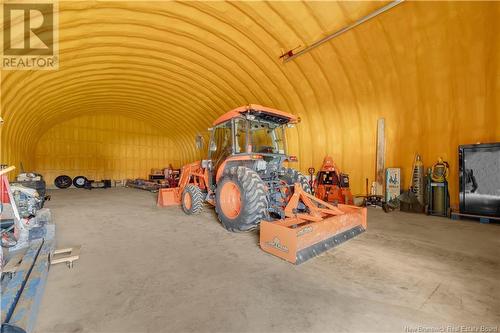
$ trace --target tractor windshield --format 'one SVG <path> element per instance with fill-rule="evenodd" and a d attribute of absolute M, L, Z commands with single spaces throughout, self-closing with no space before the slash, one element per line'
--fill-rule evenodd
<path fill-rule="evenodd" d="M 249 121 L 250 129 L 249 127 L 250 137 L 249 144 L 251 148 L 251 152 L 256 153 L 281 154 L 286 154 L 285 147 L 285 140 L 284 125 L 282 125 L 256 120 Z"/>

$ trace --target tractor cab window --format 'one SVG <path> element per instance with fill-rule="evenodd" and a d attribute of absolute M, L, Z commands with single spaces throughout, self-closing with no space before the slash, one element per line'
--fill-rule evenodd
<path fill-rule="evenodd" d="M 235 154 L 238 154 L 247 152 L 247 145 L 246 138 L 247 140 L 248 121 L 245 119 L 239 118 L 241 119 L 235 119 L 234 123 L 235 131 L 235 137 L 234 150 Z"/>
<path fill-rule="evenodd" d="M 227 157 L 231 155 L 232 151 L 231 128 L 231 121 L 229 121 L 216 127 L 215 127 L 213 131 L 209 149 L 209 157 L 212 161 L 214 165 L 216 170 L 217 170 L 219 166 Z"/>
<path fill-rule="evenodd" d="M 249 121 L 250 127 L 250 135 L 251 139 L 250 141 L 252 152 L 257 153 L 282 154 L 285 154 L 285 140 L 284 129 L 283 125 L 279 125 L 255 120 Z"/>

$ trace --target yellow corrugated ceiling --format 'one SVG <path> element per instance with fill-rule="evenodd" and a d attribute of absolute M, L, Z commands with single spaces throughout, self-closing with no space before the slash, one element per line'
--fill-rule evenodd
<path fill-rule="evenodd" d="M 324 154 L 330 154 L 351 177 L 355 193 L 364 192 L 364 178 L 374 179 L 376 122 L 380 116 L 386 119 L 386 166 L 403 166 L 407 183 L 414 153 L 421 153 L 427 166 L 441 155 L 452 163 L 452 177 L 456 180 L 456 151 L 458 144 L 500 140 L 499 112 L 498 27 L 499 2 L 406 2 L 284 65 L 279 57 L 283 51 L 310 44 L 382 6 L 388 2 L 136 2 L 79 1 L 59 3 L 59 71 L 1 71 L 1 115 L 5 121 L 2 130 L 2 162 L 44 168 L 34 157 L 38 140 L 55 125 L 73 118 L 96 114 L 130 118 L 151 124 L 176 143 L 172 158 L 183 163 L 201 157 L 194 144 L 194 135 L 205 132 L 215 118 L 230 109 L 248 103 L 255 103 L 277 108 L 299 115 L 303 122 L 289 134 L 290 150 L 299 156 L 299 167 L 303 172 L 310 166 L 319 167 Z"/>

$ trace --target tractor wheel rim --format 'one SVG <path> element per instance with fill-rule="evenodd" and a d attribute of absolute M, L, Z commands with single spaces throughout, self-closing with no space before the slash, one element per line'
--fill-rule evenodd
<path fill-rule="evenodd" d="M 223 185 L 221 190 L 220 201 L 220 205 L 221 209 L 225 216 L 231 219 L 235 218 L 240 214 L 241 208 L 241 193 L 238 185 L 233 182 L 229 181 Z"/>
<path fill-rule="evenodd" d="M 184 196 L 184 205 L 187 210 L 190 210 L 192 206 L 192 199 L 190 194 L 188 193 L 187 192 Z"/>

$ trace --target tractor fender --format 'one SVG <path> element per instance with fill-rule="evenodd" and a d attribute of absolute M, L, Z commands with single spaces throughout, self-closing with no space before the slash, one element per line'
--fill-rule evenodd
<path fill-rule="evenodd" d="M 219 180 L 223 174 L 225 169 L 230 166 L 245 166 L 250 168 L 254 167 L 253 166 L 254 161 L 263 159 L 261 155 L 245 155 L 241 156 L 232 156 L 226 159 L 219 167 L 216 174 L 216 182 L 219 182 Z"/>

